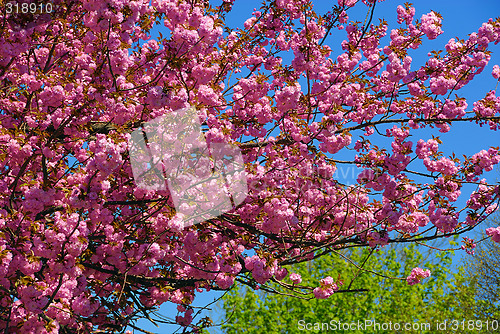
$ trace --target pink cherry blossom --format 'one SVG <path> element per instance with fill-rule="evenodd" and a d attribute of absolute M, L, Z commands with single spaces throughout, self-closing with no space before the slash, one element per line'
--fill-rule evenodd
<path fill-rule="evenodd" d="M 290 277 L 289 275 L 291 281 L 295 284 L 300 284 L 302 281 L 301 275 L 296 273 L 292 273 L 291 275 L 290 273 Z"/>
<path fill-rule="evenodd" d="M 494 65 L 493 68 L 492 72 L 492 76 L 497 79 L 500 79 L 500 67 L 498 65 Z"/>
<path fill-rule="evenodd" d="M 411 275 L 406 278 L 408 285 L 412 285 L 416 284 L 421 283 L 421 280 L 430 276 L 431 274 L 429 270 L 424 270 L 418 267 L 412 269 Z"/>
<path fill-rule="evenodd" d="M 489 236 L 491 236 L 492 240 L 496 242 L 500 242 L 500 227 L 496 227 L 498 228 L 490 228 L 486 229 L 486 234 Z"/>

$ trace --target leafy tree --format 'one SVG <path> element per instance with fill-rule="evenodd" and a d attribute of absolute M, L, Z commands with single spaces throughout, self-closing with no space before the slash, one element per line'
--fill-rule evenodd
<path fill-rule="evenodd" d="M 489 239 L 485 243 L 480 245 L 473 260 L 469 261 L 469 265 L 467 268 L 467 274 L 472 283 L 470 287 L 476 300 L 482 301 L 477 310 L 474 310 L 478 319 L 499 319 L 500 313 L 500 248 L 498 244 Z"/>
<path fill-rule="evenodd" d="M 239 284 L 222 298 L 223 317 L 221 329 L 225 333 L 260 333 L 264 332 L 283 333 L 302 333 L 307 323 L 313 329 L 315 323 L 328 323 L 331 328 L 340 328 L 339 332 L 352 333 L 362 333 L 371 330 L 364 326 L 372 321 L 382 324 L 394 323 L 405 324 L 428 323 L 432 326 L 430 331 L 415 330 L 414 332 L 435 332 L 437 322 L 441 322 L 464 318 L 467 313 L 450 294 L 451 260 L 451 253 L 440 253 L 433 262 L 424 262 L 423 255 L 413 246 L 399 250 L 391 247 L 379 252 L 373 252 L 366 249 L 356 249 L 345 252 L 356 265 L 351 265 L 344 260 L 343 256 L 333 255 L 325 256 L 307 263 L 302 263 L 289 268 L 290 272 L 302 275 L 302 283 L 307 285 L 319 280 L 323 275 L 340 276 L 346 279 L 341 289 L 328 299 L 316 299 L 301 295 L 291 296 L 284 284 L 291 284 L 287 281 L 270 283 L 265 289 L 253 290 Z M 417 265 L 430 268 L 433 274 L 421 285 L 408 285 L 405 280 L 390 278 L 381 273 L 389 273 L 402 276 Z M 353 328 L 342 331 L 342 324 L 357 324 Z"/>
<path fill-rule="evenodd" d="M 493 241 L 491 238 L 482 234 L 474 249 L 474 253 L 472 257 L 467 258 L 465 263 L 460 269 L 459 275 L 462 279 L 457 281 L 455 290 L 457 299 L 461 308 L 468 311 L 469 318 L 483 322 L 483 323 L 497 321 L 493 328 L 490 326 L 489 330 L 483 329 L 483 332 L 497 332 L 500 327 L 498 320 L 500 317 L 500 248 L 498 243 Z M 488 221 L 489 225 L 498 225 L 499 220 L 498 215 Z"/>
<path fill-rule="evenodd" d="M 490 59 L 490 46 L 500 41 L 500 19 L 490 20 L 465 39 L 452 39 L 442 49 L 431 53 L 423 66 L 412 64 L 411 51 L 442 34 L 442 17 L 434 11 L 415 18 L 415 9 L 409 4 L 395 8 L 399 26 L 389 32 L 386 20 L 377 20 L 376 7 L 384 5 L 372 0 L 339 0 L 328 13 L 316 13 L 310 0 L 268 0 L 239 28 L 229 27 L 225 20 L 234 0 L 224 0 L 218 7 L 201 0 L 55 0 L 31 10 L 35 1 L 1 2 L 0 39 L 0 328 L 9 333 L 108 333 L 124 331 L 168 300 L 180 305 L 176 322 L 195 331 L 208 321 L 194 322 L 190 305 L 196 293 L 211 289 L 229 290 L 235 279 L 251 287 L 286 278 L 284 267 L 355 247 L 370 249 L 389 244 L 425 243 L 470 231 L 484 221 L 496 208 L 500 188 L 479 178 L 500 162 L 499 148 L 486 148 L 475 154 L 446 156 L 439 150 L 442 143 L 437 134 L 447 132 L 458 123 L 498 130 L 500 100 L 492 89 L 476 102 L 466 100 L 459 91 L 484 70 Z M 228 206 L 230 210 L 195 225 L 187 224 L 193 216 L 204 217 L 205 211 L 182 216 L 173 194 L 176 187 L 144 188 L 134 175 L 134 143 L 154 122 L 191 106 L 199 112 L 190 121 L 199 120 L 212 154 L 201 161 L 216 173 L 225 174 L 214 154 L 218 145 L 235 145 L 242 154 L 248 185 L 247 197 L 240 204 L 240 191 Z M 289 291 L 323 299 L 335 293 L 344 277 L 325 277 L 300 287 L 289 285 Z M 215 198 L 232 193 L 230 185 L 190 197 L 182 210 L 198 210 L 197 205 L 209 205 Z M 168 163 L 179 162 L 166 156 L 141 162 L 151 174 L 147 177 L 166 177 Z M 331 177 L 340 166 L 358 166 L 363 169 L 354 185 L 346 185 Z M 404 267 L 412 284 L 429 274 L 421 269 Z M 188 153 L 186 172 L 200 172 L 198 160 Z M 145 149 L 158 155 L 162 145 L 143 139 Z M 151 30 L 161 24 L 167 29 L 157 40 L 150 37 Z M 355 16 L 354 5 L 368 11 L 362 24 Z M 343 40 L 340 51 L 333 53 L 333 43 Z M 478 188 L 470 195 L 463 186 L 472 184 Z M 491 74 L 498 79 L 500 70 L 497 65 Z M 464 206 L 456 202 L 469 198 Z"/>
<path fill-rule="evenodd" d="M 268 331 L 283 333 L 302 333 L 307 323 L 314 330 L 314 325 L 325 323 L 339 332 L 352 333 L 367 332 L 365 320 L 373 320 L 381 324 L 385 323 L 414 324 L 428 323 L 431 327 L 428 331 L 421 328 L 412 332 L 425 333 L 435 333 L 437 324 L 441 324 L 441 332 L 476 333 L 496 333 L 500 325 L 498 321 L 500 313 L 499 300 L 498 262 L 499 246 L 489 238 L 484 238 L 474 249 L 473 256 L 466 258 L 455 271 L 450 270 L 453 252 L 438 254 L 436 259 L 430 261 L 413 246 L 403 249 L 392 248 L 370 254 L 368 250 L 348 250 L 350 260 L 354 262 L 354 266 L 343 261 L 343 256 L 329 255 L 307 263 L 293 266 L 290 271 L 301 275 L 303 282 L 317 281 L 322 275 L 343 273 L 350 285 L 349 294 L 340 290 L 327 300 L 309 298 L 299 295 L 291 296 L 281 282 L 275 282 L 262 289 L 254 290 L 239 284 L 223 296 L 222 303 L 223 316 L 221 322 L 221 328 L 223 333 L 256 333 Z M 431 269 L 433 275 L 422 285 L 410 286 L 398 279 L 385 277 L 380 273 L 403 274 L 416 265 Z M 355 328 L 342 331 L 340 325 L 356 323 Z M 498 224 L 497 219 L 493 219 L 489 223 Z M 394 333 L 394 329 L 380 332 Z M 365 326 L 358 326 L 358 320 Z M 453 240 L 450 245 L 458 245 Z M 369 269 L 361 268 L 360 264 Z M 447 327 L 442 327 L 446 321 Z"/>

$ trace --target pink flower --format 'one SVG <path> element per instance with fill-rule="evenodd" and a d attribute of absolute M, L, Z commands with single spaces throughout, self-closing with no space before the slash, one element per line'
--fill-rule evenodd
<path fill-rule="evenodd" d="M 472 255 L 474 255 L 474 248 L 476 247 L 476 243 L 475 245 L 474 240 L 467 237 L 463 237 L 463 241 L 464 245 L 461 246 L 461 249 L 465 250 L 467 254 Z"/>
<path fill-rule="evenodd" d="M 490 228 L 486 229 L 486 234 L 489 236 L 491 236 L 493 241 L 496 242 L 500 243 L 500 226 L 496 228 Z"/>
<path fill-rule="evenodd" d="M 430 13 L 426 14 L 423 15 L 421 19 L 421 31 L 426 34 L 426 36 L 430 39 L 434 39 L 438 36 L 444 32 L 441 29 L 441 18 L 437 16 L 435 12 L 431 11 Z"/>
<path fill-rule="evenodd" d="M 431 273 L 430 272 L 429 270 L 424 270 L 418 267 L 414 268 L 413 267 L 411 274 L 406 278 L 407 282 L 409 285 L 413 285 L 421 282 L 422 279 L 425 278 L 429 277 Z"/>
<path fill-rule="evenodd" d="M 268 266 L 265 259 L 262 259 L 255 255 L 254 256 L 245 258 L 245 266 L 248 270 L 252 272 L 252 275 L 256 282 L 263 284 L 265 283 L 275 274 L 277 261 L 275 260 L 272 266 Z"/>
<path fill-rule="evenodd" d="M 332 295 L 338 290 L 338 286 L 334 282 L 332 277 L 328 276 L 320 280 L 320 284 L 321 286 L 314 289 L 313 292 L 316 298 L 319 299 L 325 299 Z"/>
<path fill-rule="evenodd" d="M 295 284 L 300 284 L 302 281 L 301 275 L 296 273 L 292 273 L 291 275 L 290 273 L 290 280 Z"/>
<path fill-rule="evenodd" d="M 281 268 L 277 270 L 275 274 L 275 278 L 280 281 L 284 279 L 287 276 L 288 272 L 286 268 Z"/>
<path fill-rule="evenodd" d="M 176 316 L 175 320 L 176 320 L 177 323 L 183 326 L 187 326 L 191 323 L 193 319 L 192 315 L 194 311 L 192 309 L 188 309 L 190 310 L 187 310 L 184 316 Z"/>
<path fill-rule="evenodd" d="M 389 235 L 384 231 L 378 232 L 374 231 L 370 231 L 368 235 L 367 234 L 367 239 L 369 242 L 369 246 L 372 247 L 377 247 L 375 246 L 380 245 L 382 246 L 387 245 L 389 239 Z"/>
<path fill-rule="evenodd" d="M 224 289 L 228 289 L 233 285 L 234 281 L 234 277 L 228 275 L 218 274 L 216 278 L 216 282 L 219 287 L 220 288 L 226 290 Z"/>
<path fill-rule="evenodd" d="M 410 7 L 407 9 L 404 7 L 400 5 L 397 7 L 397 11 L 398 23 L 401 23 L 406 22 L 407 25 L 411 24 L 411 20 L 412 21 L 415 14 L 415 8 L 411 7 Z"/>
<path fill-rule="evenodd" d="M 492 76 L 496 79 L 500 79 L 500 69 L 499 65 L 494 65 L 493 68 L 492 72 Z"/>
<path fill-rule="evenodd" d="M 338 5 L 341 6 L 351 7 L 355 5 L 357 1 L 358 0 L 338 0 Z"/>

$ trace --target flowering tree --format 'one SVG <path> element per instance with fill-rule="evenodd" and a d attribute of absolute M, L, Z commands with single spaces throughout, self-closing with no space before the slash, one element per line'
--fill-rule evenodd
<path fill-rule="evenodd" d="M 179 305 L 178 323 L 196 330 L 207 322 L 193 323 L 193 311 L 189 306 L 196 292 L 213 289 L 229 289 L 235 280 L 255 288 L 287 277 L 286 266 L 350 247 L 382 247 L 390 243 L 422 243 L 472 230 L 495 210 L 500 190 L 479 177 L 500 161 L 499 148 L 488 148 L 468 157 L 445 157 L 439 150 L 440 140 L 436 137 L 410 141 L 410 134 L 425 128 L 446 133 L 456 122 L 485 125 L 495 132 L 500 122 L 500 99 L 493 90 L 472 104 L 457 94 L 489 63 L 489 45 L 500 41 L 500 19 L 488 21 L 465 40 L 449 40 L 444 51 L 430 54 L 425 64 L 412 70 L 411 51 L 442 33 L 440 15 L 432 11 L 417 20 L 411 5 L 397 7 L 398 27 L 389 32 L 386 21 L 374 22 L 375 1 L 339 0 L 329 13 L 319 16 L 309 0 L 268 1 L 245 22 L 243 29 L 231 29 L 224 24 L 233 2 L 226 0 L 214 7 L 202 0 L 177 1 L 53 0 L 53 6 L 37 6 L 33 12 L 23 12 L 22 1 L 3 7 L 0 36 L 0 328 L 10 333 L 56 333 L 121 332 L 162 303 L 170 301 Z M 249 193 L 241 204 L 216 217 L 184 229 L 176 214 L 169 190 L 141 189 L 134 181 L 128 147 L 131 133 L 146 122 L 189 106 L 197 108 L 207 142 L 237 145 L 243 154 Z M 313 286 L 282 283 L 286 288 L 324 299 L 342 287 L 338 278 L 326 277 Z M 331 177 L 343 165 L 357 166 L 363 169 L 354 185 L 345 185 Z M 343 38 L 342 51 L 334 56 L 325 41 L 334 31 Z M 365 23 L 349 22 L 349 12 L 354 5 L 368 9 Z M 465 184 L 478 185 L 463 208 L 454 207 Z M 169 32 L 158 40 L 150 39 L 149 30 L 161 22 Z M 429 274 L 424 267 L 407 274 L 413 284 Z M 388 150 L 371 143 L 378 137 L 391 144 Z M 355 152 L 349 160 L 341 159 L 343 152 Z M 500 75 L 498 65 L 492 73 L 497 79 Z"/>

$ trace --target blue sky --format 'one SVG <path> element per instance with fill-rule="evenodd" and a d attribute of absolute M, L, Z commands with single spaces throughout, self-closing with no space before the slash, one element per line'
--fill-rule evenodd
<path fill-rule="evenodd" d="M 419 0 L 413 1 L 413 5 L 416 9 L 416 19 L 432 10 L 439 12 L 443 17 L 443 27 L 444 33 L 435 40 L 431 41 L 425 40 L 419 51 L 409 52 L 413 59 L 412 70 L 425 62 L 427 52 L 437 49 L 443 49 L 448 40 L 455 37 L 466 38 L 468 34 L 477 30 L 483 22 L 500 15 L 500 0 L 484 0 L 475 2 L 459 0 L 452 1 L 448 0 L 440 1 Z M 459 157 L 463 154 L 470 155 L 491 146 L 500 146 L 500 134 L 472 123 L 460 123 L 453 126 L 451 131 L 445 134 L 441 134 L 436 131 L 432 132 L 443 140 L 440 150 L 444 152 L 445 156 L 455 152 Z M 473 102 L 483 97 L 487 91 L 494 89 L 497 83 L 491 76 L 491 71 L 494 64 L 500 64 L 500 44 L 492 47 L 492 59 L 482 74 L 470 84 L 457 92 L 461 96 L 466 97 L 469 105 L 467 110 L 471 110 Z M 260 1 L 250 1 L 236 0 L 233 10 L 228 16 L 228 25 L 232 27 L 242 27 L 246 19 L 250 17 L 254 7 L 260 6 Z M 378 22 L 377 18 L 385 18 L 389 23 L 389 29 L 399 26 L 396 22 L 396 6 L 405 2 L 387 0 L 377 4 L 374 22 Z M 334 51 L 331 57 L 335 59 L 338 55 L 340 42 L 345 38 L 345 31 L 334 33 L 326 42 Z M 203 306 L 211 302 L 222 294 L 217 292 L 201 293 L 195 300 L 194 305 Z M 138 324 L 145 329 L 157 333 L 172 333 L 176 327 L 168 326 L 158 328 L 145 322 Z M 366 13 L 366 7 L 360 4 L 356 9 L 350 12 L 350 20 L 364 21 Z M 318 13 L 322 14 L 329 10 L 336 1 L 313 1 L 314 7 Z M 162 306 L 160 313 L 172 319 L 176 316 L 175 306 L 170 304 Z M 498 169 L 486 175 L 488 181 L 494 182 L 500 179 L 500 173 Z M 426 140 L 431 138 L 431 131 L 425 130 L 411 140 L 415 142 L 420 138 Z M 467 199 L 465 195 L 472 191 L 473 187 L 464 187 L 462 199 L 458 203 L 462 207 Z M 219 312 L 206 312 L 202 313 L 216 319 L 220 316 Z M 164 26 L 159 29 L 165 37 L 167 32 Z M 154 29 L 151 37 L 155 40 L 158 29 Z M 455 255 L 455 265 L 459 261 L 462 255 Z M 344 171 L 344 176 L 350 177 L 353 173 Z M 222 1 L 209 1 L 216 4 Z"/>

